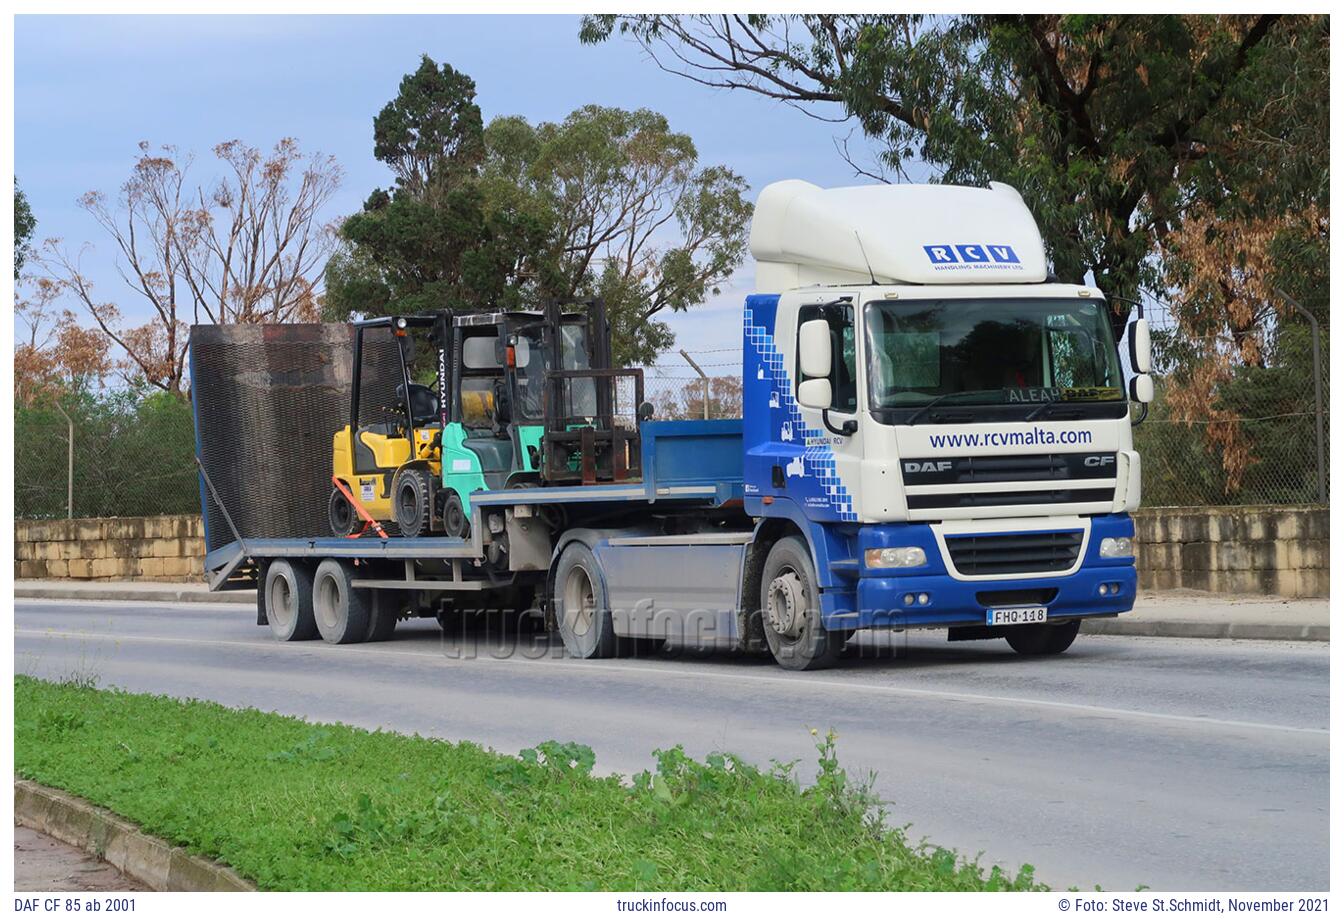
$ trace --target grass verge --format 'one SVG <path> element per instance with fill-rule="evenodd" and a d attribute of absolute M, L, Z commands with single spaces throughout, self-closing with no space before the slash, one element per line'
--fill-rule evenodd
<path fill-rule="evenodd" d="M 915 845 L 889 824 L 863 785 L 854 783 L 836 763 L 834 736 L 819 736 L 816 781 L 802 789 L 790 763 L 764 772 L 725 754 L 695 762 L 678 748 L 655 753 L 656 767 L 629 780 L 591 775 L 594 753 L 580 744 L 547 742 L 511 758 L 474 745 L 318 723 L 263 712 L 17 676 L 15 680 L 15 764 L 18 775 L 77 794 L 140 824 L 146 831 L 228 864 L 267 890 L 1019 890 L 1034 887 L 1029 865 L 1011 876 L 927 844 Z"/>

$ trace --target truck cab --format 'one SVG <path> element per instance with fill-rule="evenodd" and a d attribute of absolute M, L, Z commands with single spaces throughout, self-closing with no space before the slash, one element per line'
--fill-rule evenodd
<path fill-rule="evenodd" d="M 1107 301 L 1098 289 L 1049 279 L 1041 236 L 1021 197 L 1010 187 L 893 186 L 824 190 L 800 181 L 767 186 L 760 197 L 751 233 L 760 291 L 747 299 L 744 311 L 744 507 L 761 522 L 786 521 L 804 535 L 815 569 L 823 625 L 832 632 L 884 627 L 947 626 L 953 639 L 1006 637 L 1022 650 L 1047 652 L 1068 646 L 1082 618 L 1131 610 L 1137 586 L 1131 518 L 1140 501 L 1140 460 L 1132 444 L 1130 402 L 1151 399 L 1151 380 L 1142 372 L 1126 385 Z M 1146 373 L 1149 363 L 1146 322 L 1130 327 L 1131 366 Z"/>

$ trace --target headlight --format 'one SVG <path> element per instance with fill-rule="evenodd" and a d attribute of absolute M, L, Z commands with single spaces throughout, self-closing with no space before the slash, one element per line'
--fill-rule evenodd
<path fill-rule="evenodd" d="M 1100 556 L 1105 558 L 1130 557 L 1134 556 L 1133 539 L 1128 537 L 1104 537 L 1101 542 L 1099 550 Z"/>
<path fill-rule="evenodd" d="M 902 547 L 870 549 L 865 552 L 865 563 L 868 568 L 876 569 L 883 568 L 905 568 L 922 566 L 926 564 L 926 554 L 922 547 L 915 546 L 910 547 Z"/>

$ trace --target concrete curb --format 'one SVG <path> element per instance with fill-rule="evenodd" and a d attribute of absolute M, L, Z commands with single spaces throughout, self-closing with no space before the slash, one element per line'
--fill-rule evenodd
<path fill-rule="evenodd" d="M 1288 641 L 1329 641 L 1329 626 L 1294 623 L 1258 623 L 1169 620 L 1126 619 L 1122 617 L 1091 620 L 1084 620 L 1081 631 L 1085 634 L 1175 638 L 1226 639 Z"/>
<path fill-rule="evenodd" d="M 52 599 L 181 603 L 234 604 L 256 606 L 256 589 L 234 590 L 211 592 L 195 586 L 138 587 L 109 582 L 105 588 L 99 583 L 81 583 L 77 586 L 25 585 L 23 581 L 15 581 L 14 597 L 21 599 Z"/>
<path fill-rule="evenodd" d="M 15 779 L 15 821 L 100 857 L 129 877 L 156 891 L 256 891 L 256 886 L 226 866 L 193 854 L 142 832 L 131 822 L 80 798 L 27 780 Z"/>

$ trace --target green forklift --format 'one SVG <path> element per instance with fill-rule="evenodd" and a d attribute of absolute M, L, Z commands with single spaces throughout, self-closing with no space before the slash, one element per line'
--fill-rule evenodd
<path fill-rule="evenodd" d="M 439 505 L 444 534 L 465 538 L 470 534 L 470 496 L 475 491 L 571 484 L 638 482 L 641 476 L 638 425 L 622 423 L 614 409 L 621 379 L 629 379 L 630 408 L 645 415 L 642 370 L 611 368 L 610 329 L 601 299 L 566 305 L 550 300 L 541 312 L 523 311 L 454 316 L 442 443 L 442 488 Z"/>

